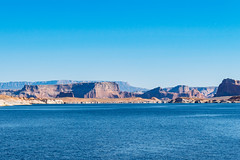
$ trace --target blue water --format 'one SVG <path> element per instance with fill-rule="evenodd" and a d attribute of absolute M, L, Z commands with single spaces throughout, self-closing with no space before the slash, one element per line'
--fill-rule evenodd
<path fill-rule="evenodd" d="M 45 105 L 23 106 L 13 106 L 0 108 L 0 160 L 19 159 L 33 160 L 42 159 L 56 160 L 63 159 L 102 159 L 106 160 L 111 159 L 115 160 L 120 159 L 201 159 L 205 160 L 210 159 L 240 159 L 240 104 L 127 104 L 110 104 L 106 105 L 103 104 L 99 105 Z"/>

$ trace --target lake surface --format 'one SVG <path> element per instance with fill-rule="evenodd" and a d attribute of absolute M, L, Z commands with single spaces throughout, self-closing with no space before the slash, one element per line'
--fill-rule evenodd
<path fill-rule="evenodd" d="M 33 160 L 42 159 L 56 160 L 63 159 L 102 159 L 106 160 L 111 159 L 115 160 L 120 159 L 201 159 L 205 160 L 210 159 L 230 159 L 235 160 L 240 158 L 240 104 L 126 104 L 100 104 L 96 105 L 46 105 L 20 106 L 0 107 L 0 160 L 19 159 Z"/>

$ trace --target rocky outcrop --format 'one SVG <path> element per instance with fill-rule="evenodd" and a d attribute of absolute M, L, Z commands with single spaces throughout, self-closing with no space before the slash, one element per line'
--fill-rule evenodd
<path fill-rule="evenodd" d="M 206 98 L 210 98 L 214 97 L 217 91 L 218 87 L 213 87 L 215 86 L 211 87 L 190 87 L 190 89 L 196 89 L 202 94 L 204 94 L 202 95 Z"/>
<path fill-rule="evenodd" d="M 174 87 L 167 90 L 159 87 L 152 90 L 148 91 L 141 95 L 140 96 L 140 97 L 145 98 L 151 99 L 151 98 L 155 97 L 159 99 L 175 99 L 179 97 L 183 97 L 198 98 L 204 98 L 204 95 L 200 93 L 197 89 L 191 89 L 187 86 L 183 85 L 179 85 L 179 86 Z"/>
<path fill-rule="evenodd" d="M 230 101 L 240 101 L 240 96 L 234 96 L 228 99 Z"/>
<path fill-rule="evenodd" d="M 232 97 L 227 100 L 233 103 L 240 103 L 240 96 L 234 96 Z"/>
<path fill-rule="evenodd" d="M 0 90 L 0 95 L 5 95 L 9 96 L 13 95 L 16 91 L 17 90 Z"/>
<path fill-rule="evenodd" d="M 160 99 L 174 99 L 178 97 L 178 94 L 176 93 L 168 92 L 159 87 L 148 91 L 141 95 L 138 95 L 143 98 L 150 99 L 154 97 Z"/>
<path fill-rule="evenodd" d="M 215 93 L 216 95 L 217 89 L 219 87 L 193 87 L 183 86 L 182 89 L 185 90 L 186 93 L 186 90 L 192 90 L 196 89 L 195 90 L 200 92 L 205 98 L 210 98 L 214 97 Z M 171 89 L 174 93 L 175 92 L 177 91 L 176 87 L 171 87 L 167 88 L 164 88 L 162 89 L 169 92 Z M 197 95 L 196 97 L 198 97 Z M 178 87 L 179 89 L 179 86 Z"/>
<path fill-rule="evenodd" d="M 172 92 L 181 94 L 188 93 L 190 90 L 188 86 L 183 85 L 180 85 L 176 86 L 170 89 L 169 92 Z"/>
<path fill-rule="evenodd" d="M 14 97 L 4 95 L 0 95 L 0 106 L 9 106 L 20 105 L 24 105 L 41 104 L 64 104 L 63 100 L 59 99 L 40 99 L 28 98 L 30 99 L 26 98 Z"/>
<path fill-rule="evenodd" d="M 173 100 L 172 100 L 168 103 L 195 103 L 195 100 L 194 99 L 186 98 L 178 97 L 180 98 L 177 98 Z"/>
<path fill-rule="evenodd" d="M 71 84 L 51 85 L 26 85 L 20 90 L 13 93 L 14 96 L 30 98 L 30 97 L 37 98 L 55 98 L 66 97 L 87 98 L 122 98 L 131 97 L 134 95 L 131 93 L 125 92 L 121 92 L 118 85 L 114 82 L 98 82 L 94 83 L 81 83 Z"/>
<path fill-rule="evenodd" d="M 134 97 L 130 98 L 113 98 L 115 99 L 109 98 L 104 98 L 100 99 L 96 98 L 73 98 L 69 97 L 59 98 L 53 98 L 45 99 L 47 98 L 42 99 L 36 98 L 26 98 L 14 97 L 2 95 L 0 95 L 0 106 L 4 106 L 23 105 L 44 104 L 101 104 L 101 103 L 105 104 L 109 104 L 118 103 L 116 104 L 123 103 L 166 103 L 166 101 L 162 101 L 157 99 L 144 99 L 137 97 L 139 98 Z"/>
<path fill-rule="evenodd" d="M 224 79 L 220 85 L 219 86 L 216 94 L 215 97 L 228 96 L 236 96 L 240 95 L 240 81 L 238 80 L 228 79 Z"/>
<path fill-rule="evenodd" d="M 175 87 L 168 91 L 170 92 L 177 93 L 178 95 L 178 97 L 185 97 L 196 98 L 194 97 L 199 98 L 204 98 L 204 95 L 199 92 L 198 90 L 193 88 L 191 89 L 187 86 L 183 85 L 179 85 Z"/>
<path fill-rule="evenodd" d="M 184 97 L 181 97 L 174 99 L 168 102 L 171 103 L 213 103 L 208 99 L 194 98 Z"/>

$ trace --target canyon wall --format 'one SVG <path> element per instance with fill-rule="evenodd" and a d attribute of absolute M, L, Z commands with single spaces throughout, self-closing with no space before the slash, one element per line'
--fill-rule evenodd
<path fill-rule="evenodd" d="M 118 85 L 114 82 L 97 82 L 95 83 L 80 83 L 70 84 L 50 85 L 25 85 L 22 89 L 17 91 L 13 93 L 13 96 L 23 97 L 30 98 L 30 97 L 37 98 L 55 98 L 66 97 L 87 98 L 119 98 L 132 97 L 132 94 L 127 92 L 121 92 Z"/>
<path fill-rule="evenodd" d="M 217 92 L 215 96 L 217 97 L 226 96 L 236 96 L 240 95 L 240 81 L 238 80 L 228 79 L 224 79 L 220 85 L 219 86 Z"/>
<path fill-rule="evenodd" d="M 159 99 L 175 99 L 179 97 L 199 98 L 205 98 L 205 96 L 196 89 L 191 89 L 187 86 L 184 85 L 180 85 L 172 88 L 169 88 L 168 90 L 160 88 L 160 87 L 150 90 L 146 92 L 142 95 L 139 96 L 143 98 L 147 98 L 149 99 L 155 97 Z"/>

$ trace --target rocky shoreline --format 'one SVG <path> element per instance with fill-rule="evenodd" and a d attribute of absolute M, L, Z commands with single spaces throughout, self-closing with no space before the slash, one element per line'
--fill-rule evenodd
<path fill-rule="evenodd" d="M 240 103 L 240 99 L 236 98 L 236 100 L 234 97 L 228 98 L 230 97 L 220 97 L 216 98 L 202 99 L 195 98 L 179 97 L 181 98 L 177 98 L 168 102 L 169 103 Z"/>
<path fill-rule="evenodd" d="M 28 98 L 30 99 L 26 98 L 12 97 L 10 96 L 0 95 L 0 106 L 8 106 L 21 105 L 25 105 L 42 104 L 63 104 L 65 103 L 61 100 L 55 99 L 40 99 Z"/>
<path fill-rule="evenodd" d="M 158 104 L 165 103 L 216 103 L 240 103 L 240 96 L 226 97 L 211 98 L 207 99 L 194 98 L 182 97 L 171 100 L 160 100 L 156 98 L 149 99 L 137 98 L 115 98 L 111 99 L 111 98 L 106 99 L 86 98 L 73 98 L 67 97 L 63 98 L 51 99 L 43 99 L 25 98 L 13 97 L 2 95 L 0 95 L 0 106 L 7 106 L 24 105 L 45 104 L 155 104 L 160 103 Z"/>

